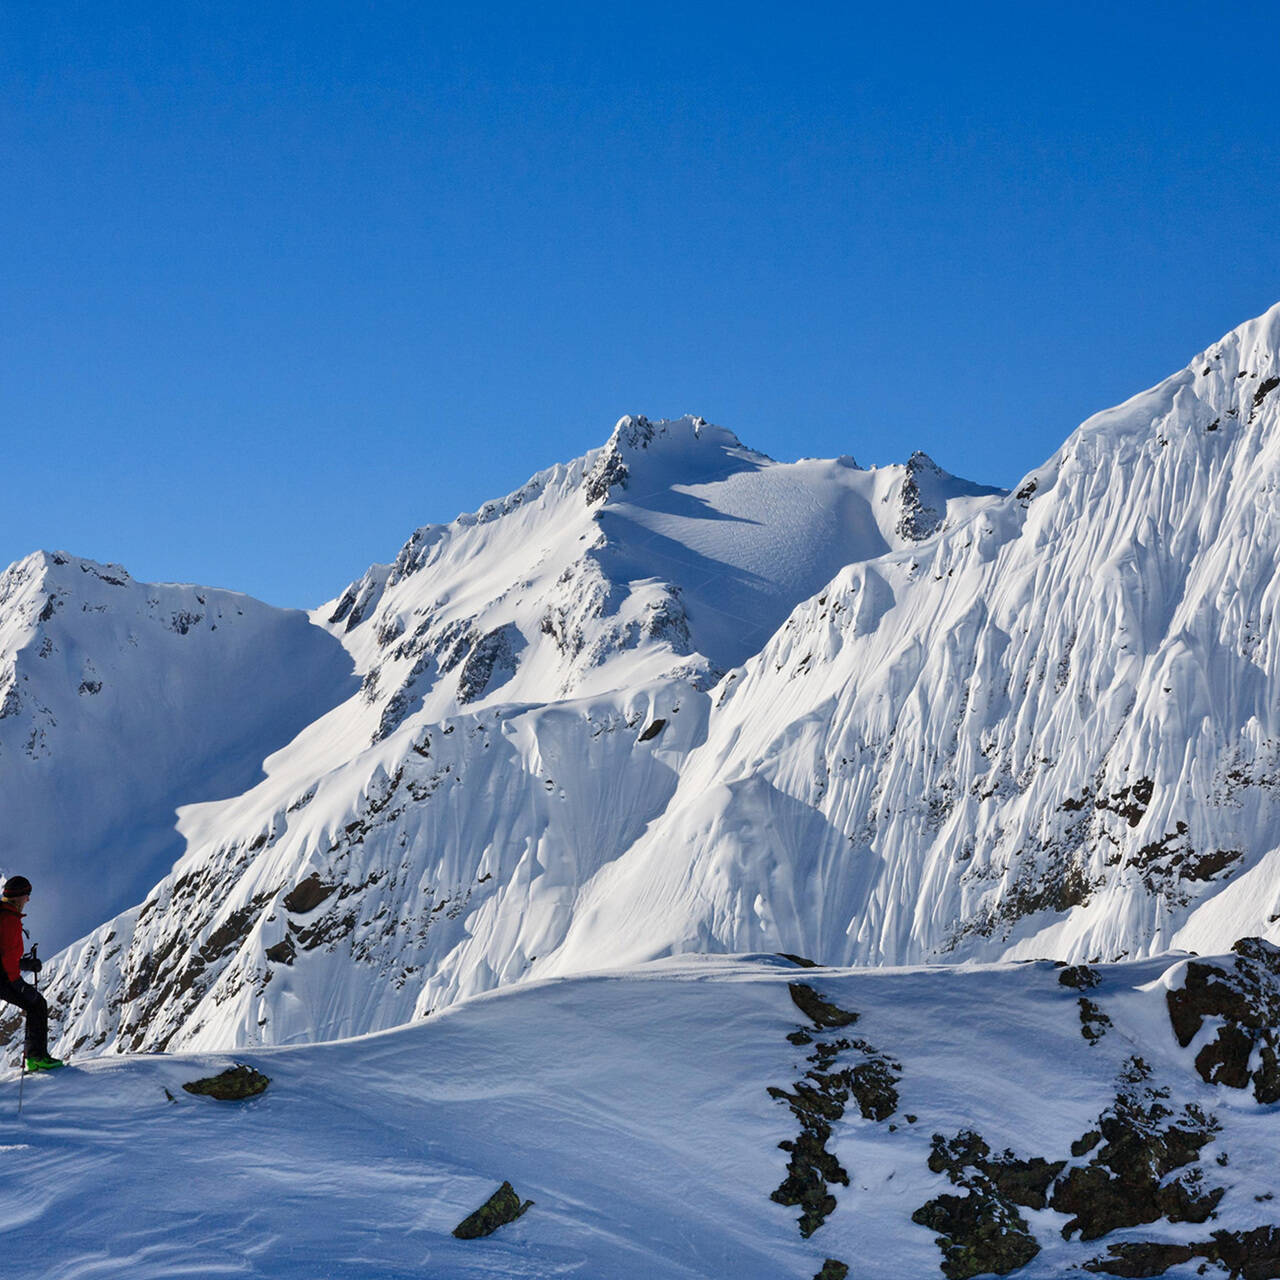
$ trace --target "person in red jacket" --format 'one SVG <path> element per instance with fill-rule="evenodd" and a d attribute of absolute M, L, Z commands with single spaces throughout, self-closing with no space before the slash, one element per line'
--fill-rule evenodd
<path fill-rule="evenodd" d="M 31 883 L 23 876 L 14 876 L 7 881 L 0 899 L 0 999 L 21 1008 L 26 1015 L 25 1049 L 27 1071 L 42 1071 L 55 1069 L 64 1065 L 60 1060 L 50 1056 L 48 1048 L 48 1005 L 36 987 L 21 977 L 22 969 L 38 974 L 42 964 L 36 956 L 24 954 L 23 912 L 32 891 Z"/>

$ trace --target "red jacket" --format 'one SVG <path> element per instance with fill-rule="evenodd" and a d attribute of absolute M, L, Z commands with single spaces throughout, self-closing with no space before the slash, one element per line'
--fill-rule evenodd
<path fill-rule="evenodd" d="M 24 951 L 23 929 L 22 924 L 23 915 L 17 907 L 7 902 L 0 901 L 0 964 L 4 977 L 11 981 L 18 981 L 20 977 L 19 963 Z"/>

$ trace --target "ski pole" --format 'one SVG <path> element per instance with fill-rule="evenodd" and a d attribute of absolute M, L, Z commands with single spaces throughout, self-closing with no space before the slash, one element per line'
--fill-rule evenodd
<path fill-rule="evenodd" d="M 18 1116 L 21 1116 L 26 1070 L 25 1019 L 24 1015 L 24 1039 L 21 1050 L 20 1088 L 18 1106 Z M 31 955 L 33 960 L 38 959 L 37 944 L 32 944 Z M 38 991 L 38 971 L 34 971 L 33 976 L 35 987 Z"/>

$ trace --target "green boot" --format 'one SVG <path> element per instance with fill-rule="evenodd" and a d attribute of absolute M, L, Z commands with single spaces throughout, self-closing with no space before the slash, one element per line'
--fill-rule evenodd
<path fill-rule="evenodd" d="M 27 1057 L 26 1062 L 26 1071 L 31 1072 L 39 1072 L 59 1069 L 66 1065 L 62 1060 L 49 1056 L 41 1057 Z"/>

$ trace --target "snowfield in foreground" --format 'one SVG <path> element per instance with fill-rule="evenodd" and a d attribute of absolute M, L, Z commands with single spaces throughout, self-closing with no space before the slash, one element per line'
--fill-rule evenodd
<path fill-rule="evenodd" d="M 252 1276 L 322 1280 L 577 1276 L 592 1280 L 840 1278 L 866 1280 L 1007 1271 L 1035 1279 L 1089 1274 L 1084 1264 L 1126 1274 L 1280 1276 L 1280 1206 L 1273 1199 L 1280 1072 L 1273 1029 L 1280 996 L 1280 951 L 1253 940 L 1214 960 L 1169 956 L 1094 968 L 1037 962 L 976 967 L 861 970 L 810 968 L 780 956 L 683 957 L 627 970 L 528 984 L 467 1000 L 417 1024 L 344 1042 L 226 1054 L 102 1056 L 54 1076 L 27 1078 L 20 1120 L 16 1073 L 0 1084 L 6 1274 L 28 1280 Z M 272 1079 L 265 1094 L 238 1103 L 188 1095 L 180 1086 L 244 1061 Z M 506 1181 L 533 1206 L 484 1239 L 456 1240 L 450 1232 Z M 1155 1257 L 1176 1263 L 1164 1272 L 1132 1268 Z M 1238 1254 L 1251 1270 L 1229 1270 Z"/>

